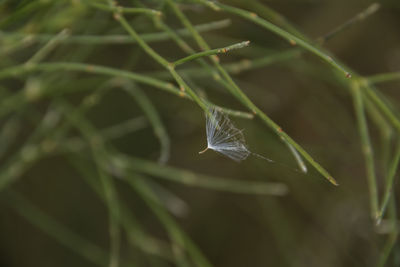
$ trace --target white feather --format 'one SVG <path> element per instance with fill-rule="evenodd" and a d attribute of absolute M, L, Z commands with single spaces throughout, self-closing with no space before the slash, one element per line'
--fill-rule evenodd
<path fill-rule="evenodd" d="M 271 162 L 276 162 L 268 158 L 250 151 L 247 146 L 242 131 L 236 128 L 225 114 L 221 110 L 211 107 L 206 115 L 207 148 L 198 153 L 203 153 L 209 149 L 216 151 L 238 162 L 246 159 L 250 154 L 264 160 Z M 300 168 L 303 173 L 307 173 L 307 168 L 301 157 L 293 146 L 287 143 Z"/>
<path fill-rule="evenodd" d="M 207 144 L 207 148 L 199 153 L 202 153 L 209 149 L 216 151 L 238 162 L 243 160 L 247 158 L 251 153 L 247 147 L 245 141 L 242 131 L 236 128 L 225 114 L 215 108 L 210 108 L 209 113 L 210 114 L 206 114 L 206 124 Z"/>

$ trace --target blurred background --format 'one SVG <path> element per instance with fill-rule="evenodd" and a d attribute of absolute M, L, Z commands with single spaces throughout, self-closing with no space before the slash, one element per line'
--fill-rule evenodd
<path fill-rule="evenodd" d="M 365 160 L 353 102 L 352 81 L 313 54 L 252 22 L 223 10 L 215 11 L 202 1 L 118 1 L 122 7 L 143 9 L 124 14 L 126 21 L 157 53 L 170 62 L 202 50 L 185 26 L 174 8 L 185 15 L 212 49 L 250 40 L 250 46 L 219 55 L 220 62 L 243 92 L 337 180 L 340 186 L 333 186 L 305 160 L 309 172 L 302 174 L 291 151 L 270 128 L 227 90 L 212 61 L 205 57 L 177 66 L 176 71 L 196 94 L 216 105 L 226 108 L 232 123 L 243 131 L 250 151 L 272 159 L 275 164 L 253 156 L 239 163 L 213 151 L 197 154 L 207 146 L 204 111 L 195 103 L 179 95 L 179 87 L 169 72 L 149 55 L 114 17 L 106 1 L 61 0 L 35 1 L 2 0 L 0 4 L 0 208 L 0 266 L 216 266 L 220 267 L 273 266 L 400 266 L 400 251 L 397 243 L 396 182 L 382 220 L 377 222 L 371 215 L 367 168 L 374 167 L 378 202 L 381 207 L 391 173 L 395 180 L 398 129 L 373 100 L 365 98 L 366 121 L 373 151 L 373 164 Z M 325 51 L 349 70 L 354 79 L 373 84 L 367 78 L 375 74 L 395 72 L 400 69 L 400 2 L 393 0 L 375 2 L 362 0 L 344 1 L 285 0 L 281 1 L 234 0 L 220 2 L 249 11 Z M 397 121 L 400 95 L 399 82 L 392 78 L 371 87 Z"/>

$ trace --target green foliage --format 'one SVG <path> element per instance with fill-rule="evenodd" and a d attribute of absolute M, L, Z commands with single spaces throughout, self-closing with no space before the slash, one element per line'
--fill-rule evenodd
<path fill-rule="evenodd" d="M 395 185 L 400 155 L 400 122 L 395 93 L 387 94 L 375 86 L 400 80 L 400 73 L 395 70 L 366 76 L 360 64 L 375 64 L 364 54 L 361 63 L 343 56 L 344 64 L 333 52 L 357 42 L 356 28 L 366 23 L 381 7 L 374 2 L 363 10 L 351 9 L 350 19 L 335 20 L 333 30 L 323 25 L 325 33 L 314 40 L 267 4 L 256 0 L 215 2 L 206 0 L 164 1 L 60 0 L 0 1 L 0 96 L 0 118 L 2 125 L 0 136 L 0 196 L 5 208 L 3 216 L 11 219 L 1 227 L 6 233 L 3 243 L 6 266 L 27 265 L 33 255 L 8 241 L 22 224 L 12 224 L 21 217 L 79 257 L 55 256 L 51 260 L 75 266 L 91 264 L 109 266 L 351 266 L 359 265 L 384 266 L 400 264 L 397 240 L 398 226 Z M 271 163 L 252 158 L 239 165 L 210 152 L 198 155 L 205 142 L 205 115 L 210 112 L 210 106 L 225 113 L 245 126 L 247 140 L 255 151 L 275 160 Z M 297 16 L 312 14 L 309 5 L 329 9 L 329 4 L 312 3 L 294 11 Z M 40 267 L 53 250 L 45 252 L 36 258 Z M 383 32 L 390 23 L 389 19 L 376 25 Z M 326 22 L 315 13 L 314 25 Z M 347 3 L 338 0 L 334 5 L 342 9 Z M 35 235 L 34 230 L 21 229 L 25 235 Z M 58 183 L 46 183 L 46 177 L 53 177 Z M 288 2 L 291 9 L 301 4 Z"/>

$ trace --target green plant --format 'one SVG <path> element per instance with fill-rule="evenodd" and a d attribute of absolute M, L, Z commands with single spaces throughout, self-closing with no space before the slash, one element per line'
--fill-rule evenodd
<path fill-rule="evenodd" d="M 186 190 L 197 188 L 248 195 L 260 200 L 260 209 L 267 214 L 261 221 L 267 225 L 279 255 L 275 263 L 281 266 L 293 266 L 297 262 L 289 259 L 302 237 L 300 226 L 306 227 L 274 197 L 287 195 L 300 205 L 305 214 L 320 214 L 322 219 L 317 223 L 332 230 L 338 218 L 330 214 L 338 211 L 317 207 L 315 199 L 331 191 L 337 196 L 350 185 L 339 175 L 332 176 L 327 169 L 343 174 L 336 163 L 326 168 L 316 160 L 319 148 L 330 151 L 333 157 L 352 161 L 357 154 L 334 150 L 335 144 L 323 146 L 300 142 L 302 135 L 281 128 L 285 121 L 270 114 L 266 90 L 253 92 L 246 82 L 246 74 L 254 74 L 254 86 L 262 88 L 264 72 L 284 68 L 284 79 L 292 77 L 300 82 L 306 81 L 315 87 L 315 98 L 335 102 L 338 98 L 330 92 L 320 92 L 319 87 L 342 88 L 340 99 L 352 100 L 357 127 L 352 124 L 351 116 L 344 111 L 313 109 L 319 104 L 302 106 L 310 109 L 312 116 L 336 114 L 342 128 L 329 130 L 329 136 L 337 136 L 340 130 L 357 129 L 364 161 L 370 210 L 362 225 L 368 225 L 372 243 L 378 244 L 375 233 L 381 231 L 389 234 L 385 246 L 379 244 L 371 257 L 378 267 L 396 261 L 397 220 L 394 184 L 400 157 L 399 135 L 400 125 L 395 97 L 388 97 L 376 87 L 380 83 L 399 80 L 400 76 L 396 71 L 369 76 L 358 74 L 327 50 L 324 45 L 379 10 L 380 5 L 375 3 L 320 38 L 309 38 L 272 8 L 256 0 L 244 1 L 235 0 L 228 4 L 204 0 L 164 1 L 41 1 L 32 1 L 5 1 L 1 5 L 0 36 L 2 61 L 0 65 L 0 117 L 3 121 L 0 143 L 0 193 L 4 203 L 44 232 L 93 264 L 112 266 L 220 266 L 203 252 L 175 217 L 184 216 L 192 199 L 179 197 Z M 25 181 L 35 167 L 44 164 L 38 173 L 52 174 L 51 160 L 59 161 L 74 179 L 86 181 L 86 187 L 105 203 L 108 231 L 107 250 L 37 207 L 24 190 Z M 188 156 L 180 149 L 192 147 L 184 139 L 197 132 L 205 142 L 204 127 L 205 116 L 211 116 L 210 110 L 224 113 L 248 126 L 250 138 L 260 149 L 271 148 L 272 163 L 250 160 L 240 167 L 246 176 L 269 175 L 270 180 L 219 178 L 220 165 L 229 164 L 200 158 L 196 155 L 200 148 L 192 151 L 196 158 L 188 165 L 182 164 Z M 236 26 L 277 36 L 286 42 L 270 36 L 252 40 Z M 340 187 L 330 187 L 316 178 L 321 177 L 338 186 L 337 178 L 345 183 Z M 263 41 L 271 39 L 279 43 L 279 49 L 273 49 Z M 158 222 L 163 234 L 147 225 L 149 221 Z M 339 210 L 358 201 L 344 198 Z M 224 19 L 211 22 L 209 17 L 202 18 L 204 13 Z M 350 177 L 359 175 L 358 170 L 345 172 Z M 173 186 L 185 185 L 183 192 Z M 295 109 L 301 109 L 300 104 L 294 100 Z M 151 213 L 141 217 L 141 209 Z M 172 124 L 180 124 L 175 130 L 170 130 Z M 306 98 L 307 91 L 297 95 Z M 206 161 L 198 166 L 193 162 Z M 219 31 L 217 37 L 211 31 Z M 226 173 L 234 174 L 226 167 Z"/>

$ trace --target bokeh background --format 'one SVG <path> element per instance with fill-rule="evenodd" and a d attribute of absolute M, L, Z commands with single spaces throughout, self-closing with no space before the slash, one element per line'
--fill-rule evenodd
<path fill-rule="evenodd" d="M 158 209 L 166 212 L 209 261 L 210 265 L 219 267 L 272 266 L 400 266 L 400 251 L 396 241 L 398 222 L 395 215 L 396 186 L 387 216 L 378 227 L 370 216 L 369 198 L 364 159 L 349 87 L 329 65 L 307 52 L 284 58 L 278 56 L 299 48 L 259 26 L 225 12 L 217 12 L 192 1 L 177 1 L 179 7 L 194 25 L 229 19 L 229 23 L 220 28 L 200 33 L 212 48 L 223 47 L 240 41 L 251 40 L 251 46 L 220 55 L 221 64 L 245 64 L 254 60 L 271 57 L 270 63 L 231 73 L 234 79 L 246 95 L 278 124 L 336 178 L 340 186 L 333 186 L 308 164 L 308 174 L 300 173 L 293 156 L 285 145 L 259 118 L 248 119 L 231 116 L 232 123 L 244 131 L 249 150 L 277 161 L 272 163 L 251 156 L 239 164 L 212 151 L 199 155 L 206 145 L 204 112 L 193 102 L 150 86 L 132 83 L 130 93 L 119 89 L 121 81 L 109 76 L 65 70 L 20 73 L 0 80 L 1 97 L 0 178 L 11 182 L 0 190 L 0 266 L 86 266 L 107 265 L 110 242 L 108 208 L 92 187 L 99 188 L 102 180 L 95 162 L 98 155 L 121 153 L 154 163 L 150 167 L 137 160 L 138 169 L 160 170 L 160 176 L 148 171 L 137 171 L 161 203 Z M 10 1 L 0 1 L 0 72 L 28 61 L 47 42 L 34 38 L 41 34 L 54 35 L 68 27 L 70 36 L 101 36 L 127 34 L 110 12 L 92 7 L 89 1 Z M 168 234 L 168 220 L 162 220 L 153 210 L 147 199 L 127 185 L 125 175 L 116 170 L 113 181 L 119 200 L 127 207 L 119 213 L 129 212 L 132 220 L 131 231 L 121 228 L 120 257 L 122 266 L 208 266 L 190 253 Z M 379 10 L 329 39 L 321 46 L 350 68 L 365 77 L 379 73 L 393 72 L 400 70 L 400 2 L 381 0 Z M 251 11 L 268 20 L 268 7 L 278 12 L 309 40 L 317 40 L 369 7 L 373 2 L 364 0 L 308 1 L 304 0 L 262 1 L 221 1 Z M 42 62 L 76 62 L 106 66 L 145 75 L 175 84 L 171 76 L 135 43 L 98 43 L 61 41 L 46 54 Z M 285 196 L 233 193 L 190 186 L 159 178 L 167 172 L 162 166 L 170 166 L 195 173 L 235 180 L 282 183 L 289 188 Z M 237 110 L 248 111 L 197 63 L 192 61 L 176 69 L 197 93 L 218 105 Z M 398 133 L 391 128 L 382 130 L 379 120 L 367 113 L 376 169 L 380 200 L 385 186 L 384 180 Z M 104 142 L 107 150 L 90 150 L 91 144 L 77 128 L 70 127 L 62 134 L 58 134 L 75 110 L 93 126 L 92 134 L 102 136 L 102 130 L 133 119 L 131 128 Z M 142 93 L 150 100 L 158 114 L 170 140 L 170 156 L 165 165 L 157 163 L 160 153 L 160 143 L 140 104 L 144 100 L 134 95 Z M 168 6 L 160 1 L 121 1 L 120 5 L 132 7 L 144 6 L 162 11 L 162 19 L 173 31 L 184 27 Z M 150 42 L 152 48 L 170 62 L 186 55 L 172 39 Z M 140 34 L 163 32 L 149 15 L 134 14 L 125 17 Z M 399 81 L 378 84 L 379 91 L 395 111 L 399 105 Z M 184 40 L 198 52 L 198 46 L 189 35 Z M 160 253 L 153 253 L 154 244 L 161 245 Z M 55 141 L 68 146 L 59 151 Z M 88 107 L 83 113 L 81 103 L 86 103 Z M 94 186 L 89 184 L 86 176 L 90 176 Z M 39 154 L 38 149 L 52 152 Z M 100 159 L 100 165 L 111 168 Z"/>

